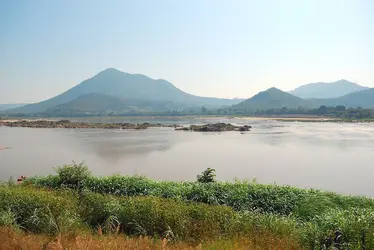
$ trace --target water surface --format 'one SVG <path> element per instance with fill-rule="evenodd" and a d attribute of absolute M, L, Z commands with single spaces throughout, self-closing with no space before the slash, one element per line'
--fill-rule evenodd
<path fill-rule="evenodd" d="M 73 161 L 79 162 L 84 161 L 96 175 L 110 175 L 114 173 L 127 174 L 140 174 L 157 180 L 194 180 L 196 175 L 208 167 L 216 169 L 218 179 L 231 181 L 235 179 L 256 180 L 262 183 L 273 183 L 325 189 L 341 193 L 374 196 L 374 183 L 371 179 L 374 175 L 374 124 L 321 123 L 284 122 L 244 119 L 203 118 L 199 119 L 173 118 L 117 118 L 113 120 L 93 118 L 89 121 L 118 122 L 159 122 L 168 124 L 177 123 L 185 124 L 223 121 L 238 124 L 249 124 L 253 126 L 252 131 L 244 134 L 237 132 L 213 133 L 204 133 L 176 131 L 170 128 L 154 128 L 140 131 L 126 130 L 64 129 L 41 129 L 0 127 L 0 146 L 12 147 L 10 149 L 0 150 L 0 179 L 5 180 L 11 176 L 16 177 L 22 175 L 45 175 L 53 172 L 52 167 L 67 164 Z"/>

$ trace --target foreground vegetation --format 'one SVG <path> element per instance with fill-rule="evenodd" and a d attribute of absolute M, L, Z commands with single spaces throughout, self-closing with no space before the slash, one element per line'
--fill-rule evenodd
<path fill-rule="evenodd" d="M 167 243 L 170 248 L 197 247 L 216 249 L 234 249 L 251 247 L 250 249 L 330 249 L 374 249 L 374 200 L 362 197 L 352 197 L 314 190 L 307 190 L 283 186 L 267 185 L 245 182 L 228 183 L 215 181 L 213 168 L 199 175 L 196 182 L 157 182 L 141 177 L 122 176 L 98 177 L 92 176 L 84 165 L 73 164 L 56 169 L 57 175 L 28 178 L 20 185 L 5 184 L 0 187 L 0 226 L 21 229 L 37 234 L 31 237 L 66 237 L 71 240 L 64 240 L 69 247 L 77 237 L 87 237 L 96 244 L 100 244 L 108 239 L 125 241 L 123 235 L 148 236 L 145 243 L 143 239 L 126 239 L 132 242 L 140 242 L 147 244 L 156 249 Z M 20 233 L 14 232 L 15 237 Z"/>
<path fill-rule="evenodd" d="M 26 233 L 7 227 L 0 227 L 0 237 L 1 235 L 0 249 L 20 249 L 35 250 L 46 249 L 50 250 L 61 249 L 83 249 L 106 250 L 124 250 L 145 249 L 166 250 L 189 249 L 207 249 L 211 250 L 222 249 L 226 249 L 245 250 L 250 249 L 254 250 L 273 249 L 277 246 L 277 249 L 297 249 L 298 245 L 293 245 L 289 239 L 277 237 L 278 238 L 272 238 L 268 236 L 260 236 L 256 239 L 246 237 L 230 239 L 220 239 L 194 244 L 187 242 L 171 242 L 166 239 L 157 239 L 149 237 L 131 237 L 118 234 L 104 234 L 99 231 L 95 233 L 90 232 L 80 231 L 79 235 L 61 234 L 54 236 L 43 234 L 34 234 Z"/>

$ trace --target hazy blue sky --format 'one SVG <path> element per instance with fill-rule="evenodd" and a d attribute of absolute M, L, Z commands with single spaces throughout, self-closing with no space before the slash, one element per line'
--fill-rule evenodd
<path fill-rule="evenodd" d="M 64 91 L 106 68 L 113 67 L 129 73 L 141 73 L 151 77 L 166 79 L 181 89 L 196 95 L 224 97 L 249 97 L 257 92 L 273 86 L 288 91 L 299 85 L 319 81 L 335 81 L 343 78 L 364 85 L 374 87 L 374 0 L 368 0 L 229 0 L 225 1 L 213 0 L 135 0 L 131 1 L 57 0 L 0 0 L 0 103 L 31 102 L 47 99 Z"/>

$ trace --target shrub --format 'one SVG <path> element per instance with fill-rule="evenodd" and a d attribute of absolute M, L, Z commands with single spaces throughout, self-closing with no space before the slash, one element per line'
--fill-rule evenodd
<path fill-rule="evenodd" d="M 215 177 L 216 177 L 215 173 L 215 169 L 207 168 L 202 174 L 197 176 L 197 181 L 201 183 L 210 183 L 215 182 Z"/>
<path fill-rule="evenodd" d="M 59 185 L 63 187 L 66 187 L 79 190 L 83 188 L 84 188 L 85 183 L 90 176 L 91 176 L 91 172 L 89 171 L 87 166 L 82 163 L 78 164 L 74 163 L 71 165 L 64 165 L 61 167 L 54 168 L 57 173 L 59 178 Z"/>

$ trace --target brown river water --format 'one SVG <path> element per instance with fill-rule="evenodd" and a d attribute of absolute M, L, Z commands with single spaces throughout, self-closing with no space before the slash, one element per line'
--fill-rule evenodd
<path fill-rule="evenodd" d="M 127 175 L 141 174 L 156 180 L 194 180 L 199 173 L 209 167 L 215 169 L 219 180 L 233 181 L 234 179 L 249 180 L 255 179 L 261 183 L 275 183 L 310 188 L 319 188 L 345 194 L 364 195 L 374 197 L 374 124 L 298 122 L 281 122 L 272 120 L 207 118 L 125 118 L 118 117 L 113 119 L 105 118 L 82 119 L 86 121 L 119 122 L 145 122 L 171 124 L 199 124 L 209 122 L 229 122 L 235 124 L 248 124 L 253 126 L 252 131 L 243 134 L 239 132 L 207 133 L 176 131 L 170 128 L 153 128 L 139 131 L 129 130 L 63 129 L 41 129 L 0 127 L 0 147 L 10 147 L 0 151 L 0 180 L 5 180 L 23 175 L 45 175 L 53 172 L 53 167 L 65 164 L 84 161 L 95 175 L 110 175 L 116 173 Z"/>

